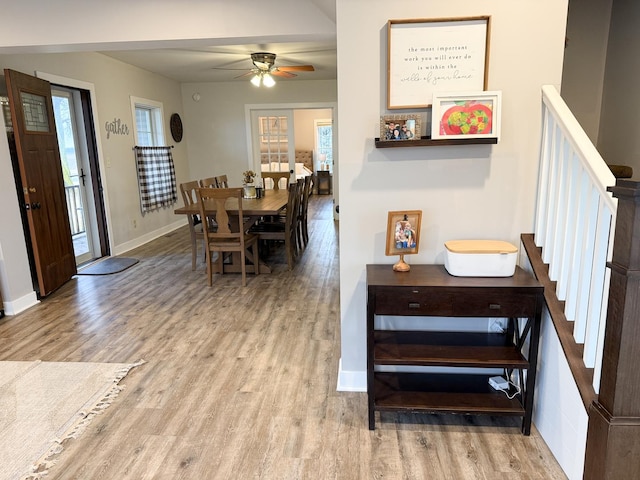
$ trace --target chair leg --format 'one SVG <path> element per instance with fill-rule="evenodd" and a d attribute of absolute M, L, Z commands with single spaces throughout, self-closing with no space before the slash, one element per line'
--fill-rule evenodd
<path fill-rule="evenodd" d="M 308 245 L 309 240 L 308 231 L 308 226 L 306 216 L 303 220 L 302 227 L 303 239 L 306 247 L 307 244 Z"/>
<path fill-rule="evenodd" d="M 246 285 L 246 264 L 245 251 L 241 249 L 240 254 L 241 267 L 242 281 L 242 286 L 245 287 Z"/>
<path fill-rule="evenodd" d="M 259 253 L 259 242 L 257 241 L 253 244 L 252 248 L 254 260 L 254 265 L 255 275 L 259 275 L 260 266 Z"/>
<path fill-rule="evenodd" d="M 213 267 L 211 259 L 211 253 L 207 249 L 206 254 L 207 268 L 208 284 L 210 288 L 212 284 Z"/>
<path fill-rule="evenodd" d="M 301 223 L 299 220 L 296 226 L 296 236 L 297 240 L 298 250 L 300 252 L 302 251 L 304 247 L 302 235 L 302 230 Z"/>
<path fill-rule="evenodd" d="M 193 272 L 196 268 L 197 248 L 197 240 L 195 235 L 194 232 L 191 232 L 191 238 L 192 258 L 192 270 Z"/>
<path fill-rule="evenodd" d="M 224 252 L 220 251 L 217 251 L 218 255 L 217 260 L 219 268 L 219 273 L 222 275 L 224 272 Z"/>
<path fill-rule="evenodd" d="M 289 235 L 289 238 L 285 242 L 285 246 L 287 258 L 288 269 L 290 272 L 293 268 L 293 261 L 295 245 L 296 240 L 294 235 Z"/>

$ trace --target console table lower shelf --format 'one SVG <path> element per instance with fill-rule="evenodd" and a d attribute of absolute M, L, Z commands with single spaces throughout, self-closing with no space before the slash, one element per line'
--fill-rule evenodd
<path fill-rule="evenodd" d="M 525 411 L 517 396 L 510 400 L 504 393 L 492 389 L 488 382 L 490 375 L 464 374 L 396 373 L 377 373 L 375 377 L 375 396 L 374 401 L 376 410 L 381 411 L 468 414 L 503 415 L 524 416 Z M 512 390 L 509 395 L 517 393 Z"/>

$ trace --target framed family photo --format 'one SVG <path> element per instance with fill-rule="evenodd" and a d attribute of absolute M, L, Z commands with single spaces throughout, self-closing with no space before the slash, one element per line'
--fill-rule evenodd
<path fill-rule="evenodd" d="M 380 117 L 380 141 L 408 141 L 421 139 L 421 115 L 417 114 L 407 114 L 403 115 L 388 115 Z"/>
<path fill-rule="evenodd" d="M 410 210 L 406 211 L 392 211 L 388 212 L 387 238 L 386 241 L 386 256 L 397 255 L 415 254 L 418 253 L 420 238 L 420 230 L 422 211 L 418 210 Z"/>
<path fill-rule="evenodd" d="M 500 138 L 501 91 L 481 91 L 468 93 L 433 95 L 431 135 L 431 139 L 480 138 Z"/>

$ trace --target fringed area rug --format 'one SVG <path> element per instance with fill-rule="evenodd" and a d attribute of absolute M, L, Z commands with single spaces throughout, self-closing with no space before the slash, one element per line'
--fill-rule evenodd
<path fill-rule="evenodd" d="M 107 408 L 123 388 L 118 384 L 132 368 L 141 365 L 143 361 L 132 364 L 67 362 L 20 362 L 6 361 L 0 363 L 0 479 L 37 479 L 46 475 L 49 467 L 55 463 L 55 458 L 63 449 L 62 443 L 65 439 L 78 437 L 93 418 Z"/>

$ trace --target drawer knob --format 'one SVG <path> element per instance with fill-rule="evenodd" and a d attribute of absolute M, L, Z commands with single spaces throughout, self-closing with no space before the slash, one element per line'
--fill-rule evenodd
<path fill-rule="evenodd" d="M 499 310 L 501 309 L 501 305 L 499 304 L 489 304 L 489 309 L 494 310 Z"/>
<path fill-rule="evenodd" d="M 420 307 L 420 303 L 416 302 L 410 302 L 408 305 L 409 308 L 412 309 L 419 309 Z"/>

